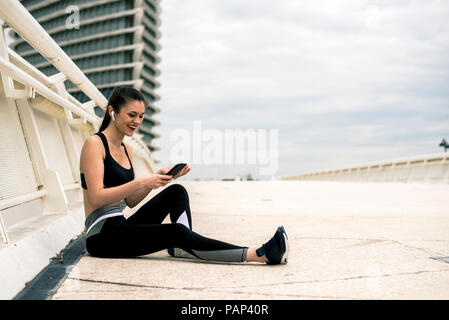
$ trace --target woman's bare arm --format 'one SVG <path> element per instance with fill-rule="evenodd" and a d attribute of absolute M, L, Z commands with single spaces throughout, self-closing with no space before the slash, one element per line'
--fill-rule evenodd
<path fill-rule="evenodd" d="M 140 177 L 122 185 L 105 189 L 103 184 L 104 172 L 104 167 L 103 150 L 101 141 L 94 136 L 90 136 L 86 141 L 81 152 L 80 167 L 84 174 L 87 186 L 87 196 L 91 205 L 97 208 L 119 202 L 124 199 L 128 205 L 136 206 L 152 189 L 165 185 L 171 181 L 168 176 L 157 174 L 151 174 Z"/>
<path fill-rule="evenodd" d="M 132 194 L 124 198 L 127 205 L 131 208 L 135 207 L 137 205 L 150 193 L 153 188 L 147 185 L 146 186 L 138 190 Z M 134 164 L 133 158 L 133 151 L 132 147 L 125 143 L 127 152 L 129 157 L 132 164 Z"/>

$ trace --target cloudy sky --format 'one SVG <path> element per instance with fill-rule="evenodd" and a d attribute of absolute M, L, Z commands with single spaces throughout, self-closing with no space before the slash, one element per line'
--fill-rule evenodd
<path fill-rule="evenodd" d="M 432 1 L 388 0 L 383 1 L 331 0 L 298 1 L 230 0 L 162 0 L 161 51 L 159 101 L 161 112 L 155 118 L 162 123 L 154 130 L 162 136 L 153 143 L 161 149 L 153 154 L 161 162 L 158 167 L 185 159 L 192 167 L 190 179 L 228 178 L 250 174 L 256 178 L 264 179 L 364 163 L 441 152 L 438 145 L 443 138 L 449 138 L 449 1 Z M 266 141 L 265 148 L 258 144 L 254 152 L 264 151 L 272 157 L 258 157 L 256 161 L 219 162 L 216 155 L 229 153 L 224 140 L 225 132 L 239 132 L 263 132 L 266 136 L 257 136 L 257 142 Z M 236 153 L 249 154 L 252 146 L 242 148 L 235 145 Z M 261 168 L 270 164 L 273 171 L 261 175 Z M 205 160 L 212 148 L 214 157 Z M 205 158 L 194 159 L 198 152 Z"/>

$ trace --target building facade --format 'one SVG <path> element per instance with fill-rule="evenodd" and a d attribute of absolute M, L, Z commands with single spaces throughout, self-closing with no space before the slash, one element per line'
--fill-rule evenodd
<path fill-rule="evenodd" d="M 156 79 L 160 73 L 156 66 L 161 61 L 157 53 L 160 49 L 159 43 L 160 9 L 158 0 L 21 0 L 23 5 L 104 95 L 107 99 L 114 87 L 119 85 L 130 86 L 140 90 L 144 95 L 147 103 L 146 114 L 138 132 L 151 152 L 159 149 L 151 142 L 159 136 L 152 130 L 160 123 L 152 117 L 161 110 L 155 105 L 160 98 L 155 92 L 160 85 Z M 11 34 L 16 39 L 10 46 L 21 56 L 48 76 L 57 74 L 58 70 L 43 57 L 32 47 L 18 36 Z M 85 102 L 89 100 L 72 82 L 65 81 L 66 90 L 81 102 Z M 104 111 L 97 107 L 94 112 L 99 116 L 103 116 Z"/>

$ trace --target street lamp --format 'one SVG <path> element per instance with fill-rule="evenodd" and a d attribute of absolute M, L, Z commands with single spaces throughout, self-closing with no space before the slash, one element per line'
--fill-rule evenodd
<path fill-rule="evenodd" d="M 443 139 L 439 145 L 441 147 L 443 147 L 445 152 L 446 152 L 449 147 L 449 146 L 444 138 Z"/>

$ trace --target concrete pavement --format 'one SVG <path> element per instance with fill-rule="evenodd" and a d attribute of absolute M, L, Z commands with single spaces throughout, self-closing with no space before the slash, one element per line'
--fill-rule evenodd
<path fill-rule="evenodd" d="M 361 183 L 286 181 L 223 182 L 179 181 L 189 192 L 193 217 L 193 229 L 202 235 L 240 245 L 258 247 L 272 236 L 278 225 L 284 225 L 290 240 L 290 252 L 288 265 L 270 266 L 254 263 L 217 263 L 170 257 L 166 251 L 131 259 L 98 259 L 85 254 L 74 267 L 51 299 L 294 299 L 449 299 L 449 264 L 438 258 L 449 257 L 449 185 L 386 183 Z M 153 191 L 147 198 L 154 196 L 157 192 Z"/>

